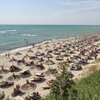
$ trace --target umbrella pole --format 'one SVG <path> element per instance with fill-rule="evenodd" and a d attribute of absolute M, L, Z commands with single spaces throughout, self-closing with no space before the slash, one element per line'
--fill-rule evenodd
<path fill-rule="evenodd" d="M 28 98 L 29 96 L 29 90 L 28 92 Z"/>
<path fill-rule="evenodd" d="M 3 82 L 3 78 L 2 76 L 2 80 Z"/>
<path fill-rule="evenodd" d="M 48 65 L 49 70 L 50 68 L 50 66 Z M 49 80 L 50 78 L 50 73 L 49 75 Z"/>

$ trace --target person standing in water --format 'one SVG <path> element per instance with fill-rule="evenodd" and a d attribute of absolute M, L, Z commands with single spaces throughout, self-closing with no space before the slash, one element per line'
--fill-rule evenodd
<path fill-rule="evenodd" d="M 27 43 L 25 44 L 28 45 L 28 40 L 26 39 L 23 40 Z"/>

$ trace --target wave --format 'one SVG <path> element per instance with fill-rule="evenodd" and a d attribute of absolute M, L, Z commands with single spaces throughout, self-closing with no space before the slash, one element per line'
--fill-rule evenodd
<path fill-rule="evenodd" d="M 29 34 L 20 34 L 20 36 L 37 36 L 39 35 Z"/>
<path fill-rule="evenodd" d="M 0 33 L 6 33 L 6 31 L 0 31 Z"/>
<path fill-rule="evenodd" d="M 12 32 L 16 32 L 18 30 L 2 30 L 4 31 L 0 31 L 0 33 Z"/>

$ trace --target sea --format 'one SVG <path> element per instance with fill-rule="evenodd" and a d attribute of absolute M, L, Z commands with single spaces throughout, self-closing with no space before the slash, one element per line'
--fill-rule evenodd
<path fill-rule="evenodd" d="M 41 43 L 39 42 L 55 39 L 59 39 L 71 37 L 77 37 L 87 35 L 100 34 L 100 26 L 98 25 L 0 25 L 0 53 L 10 50 L 17 48 L 23 47 L 27 47 L 27 46 L 32 44 L 35 43 Z"/>

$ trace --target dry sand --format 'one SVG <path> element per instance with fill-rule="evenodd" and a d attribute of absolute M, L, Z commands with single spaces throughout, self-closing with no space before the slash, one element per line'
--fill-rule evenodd
<path fill-rule="evenodd" d="M 53 58 L 50 58 L 51 60 L 55 62 L 55 64 L 53 65 L 49 65 L 49 66 L 45 64 L 45 61 L 43 63 L 43 64 L 45 68 L 44 70 L 40 70 L 36 68 L 32 69 L 31 69 L 30 65 L 29 67 L 24 65 L 25 64 L 21 64 L 19 65 L 15 62 L 9 62 L 10 59 L 11 58 L 13 57 L 17 59 L 22 59 L 27 53 L 30 56 L 32 56 L 38 51 L 42 52 L 46 54 L 47 53 L 46 49 L 48 49 L 48 48 L 52 50 L 54 48 L 54 44 L 56 44 L 56 46 L 57 46 L 61 45 L 59 43 L 63 44 L 64 43 L 74 42 L 76 40 L 73 38 L 69 38 L 71 39 L 63 39 L 48 41 L 48 44 L 47 41 L 36 45 L 35 46 L 33 49 L 32 46 L 27 47 L 29 48 L 24 49 L 9 51 L 8 51 L 10 54 L 10 58 L 7 58 L 6 58 L 4 53 L 0 55 L 0 66 L 3 65 L 5 69 L 10 69 L 8 68 L 12 65 L 15 65 L 22 69 L 22 71 L 25 70 L 30 70 L 30 71 L 32 75 L 30 77 L 26 78 L 22 78 L 19 80 L 14 82 L 14 86 L 7 88 L 0 88 L 0 91 L 4 91 L 6 95 L 7 96 L 8 96 L 14 100 L 14 99 L 11 95 L 13 91 L 13 88 L 17 85 L 19 84 L 21 86 L 26 83 L 27 78 L 29 81 L 34 78 L 34 76 L 37 74 L 35 73 L 41 72 L 39 73 L 45 72 L 50 68 L 57 68 L 59 62 L 63 62 L 62 61 L 58 61 L 55 59 L 56 55 L 52 54 Z M 27 96 L 34 92 L 38 92 L 42 95 L 40 96 L 44 96 L 46 95 L 51 91 L 49 90 L 43 90 L 43 87 L 48 85 L 46 83 L 46 82 L 51 79 L 52 79 L 56 78 L 54 76 L 50 74 L 51 75 L 45 75 L 46 81 L 42 83 L 36 83 L 37 86 L 35 90 L 31 90 L 33 89 L 26 91 L 24 92 L 26 92 L 22 97 L 23 99 L 26 95 Z M 86 69 L 87 71 L 87 67 L 88 69 L 90 65 L 91 67 L 91 62 L 95 61 L 93 60 L 94 61 L 90 61 L 90 64 L 83 67 L 83 70 L 79 71 L 72 71 L 72 72 L 74 75 L 74 79 L 76 79 L 82 77 L 83 74 L 83 77 Z M 2 74 L 0 75 L 4 77 L 1 79 L 0 80 L 0 81 L 5 80 L 7 80 L 8 77 L 12 75 L 12 73 L 10 72 L 7 74 Z M 16 51 L 17 53 L 18 51 L 23 54 L 20 55 L 15 55 Z M 25 61 L 29 62 L 31 60 L 28 58 L 29 57 L 25 58 Z M 28 50 L 30 49 L 30 47 L 33 52 L 28 52 Z M 19 74 L 21 72 L 15 72 L 15 74 Z M 45 59 L 43 60 L 47 60 L 47 58 L 46 57 L 42 57 Z M 40 45 L 42 49 L 38 49 L 38 48 Z M 66 61 L 67 57 L 66 58 L 65 57 L 63 61 Z M 47 44 L 51 47 L 46 47 L 47 45 Z M 100 42 L 100 41 L 96 43 L 97 44 L 99 44 Z"/>

